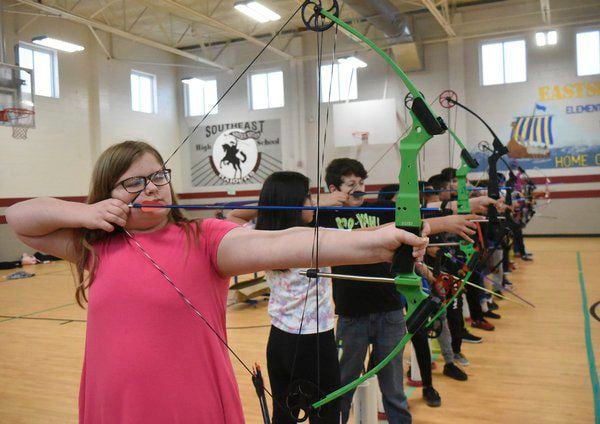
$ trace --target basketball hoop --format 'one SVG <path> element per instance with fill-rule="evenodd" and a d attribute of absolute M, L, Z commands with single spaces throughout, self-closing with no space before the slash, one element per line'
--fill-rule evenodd
<path fill-rule="evenodd" d="M 22 140 L 27 139 L 27 130 L 33 126 L 34 111 L 30 109 L 20 108 L 7 108 L 0 111 L 0 121 L 9 123 L 7 124 L 12 127 L 13 131 L 12 135 L 13 138 Z"/>
<path fill-rule="evenodd" d="M 361 144 L 368 144 L 369 134 L 369 132 L 367 131 L 353 131 L 352 134 L 353 137 L 361 141 Z"/>

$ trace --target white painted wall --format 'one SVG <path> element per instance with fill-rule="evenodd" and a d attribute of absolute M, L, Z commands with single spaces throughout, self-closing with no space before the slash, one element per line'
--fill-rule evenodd
<path fill-rule="evenodd" d="M 29 131 L 27 141 L 12 140 L 10 127 L 0 127 L 0 197 L 26 197 L 46 195 L 59 196 L 80 196 L 86 194 L 93 164 L 99 153 L 111 145 L 126 139 L 145 140 L 153 144 L 164 154 L 168 154 L 179 138 L 177 118 L 180 113 L 176 92 L 176 71 L 170 67 L 133 64 L 119 60 L 108 60 L 87 27 L 56 19 L 41 19 L 17 36 L 16 31 L 26 19 L 11 15 L 6 18 L 6 28 L 9 62 L 14 63 L 12 47 L 20 40 L 29 42 L 34 36 L 43 34 L 85 45 L 86 51 L 79 53 L 58 53 L 60 98 L 35 97 L 36 128 Z M 131 111 L 129 74 L 132 68 L 157 75 L 158 114 L 148 114 Z M 122 39 L 100 34 L 106 46 L 110 46 L 114 57 L 126 57 L 142 61 L 173 62 L 172 56 Z"/>
<path fill-rule="evenodd" d="M 9 61 L 13 64 L 12 47 L 19 39 L 28 41 L 36 35 L 45 34 L 82 44 L 86 47 L 85 52 L 73 54 L 59 53 L 60 99 L 36 98 L 37 128 L 29 131 L 28 141 L 12 140 L 9 128 L 0 128 L 0 198 L 42 196 L 85 196 L 93 163 L 100 152 L 110 145 L 126 139 L 145 140 L 155 145 L 165 155 L 169 155 L 195 122 L 183 117 L 182 78 L 193 76 L 216 76 L 220 95 L 258 49 L 252 44 L 238 43 L 225 49 L 218 60 L 235 69 L 230 73 L 199 67 L 174 67 L 135 63 L 144 62 L 184 64 L 182 59 L 108 35 L 100 33 L 102 40 L 116 59 L 108 60 L 87 27 L 52 18 L 42 18 L 17 36 L 17 29 L 30 18 L 22 15 L 6 15 L 5 20 Z M 461 100 L 485 116 L 505 141 L 508 137 L 510 120 L 518 113 L 528 113 L 538 95 L 539 85 L 560 84 L 581 80 L 598 81 L 598 77 L 577 78 L 574 69 L 574 26 L 559 29 L 559 46 L 539 51 L 532 46 L 533 32 L 524 33 L 528 41 L 528 82 L 492 87 L 479 86 L 478 39 L 428 44 L 424 46 L 424 70 L 408 74 L 437 111 L 448 120 L 448 114 L 437 105 L 437 94 L 448 88 L 458 89 Z M 223 101 L 219 113 L 205 122 L 212 123 L 259 119 L 282 119 L 283 167 L 305 172 L 316 185 L 316 61 L 305 58 L 315 52 L 314 34 L 308 34 L 292 41 L 287 51 L 299 59 L 288 62 L 269 52 L 253 66 L 255 70 L 282 68 L 286 77 L 286 107 L 273 110 L 251 111 L 248 103 L 246 75 Z M 558 219 L 535 219 L 528 230 L 537 233 L 600 233 L 598 214 L 600 199 L 556 200 L 544 209 L 544 214 Z M 396 97 L 399 117 L 407 119 L 402 103 L 407 90 L 378 57 L 357 47 L 357 54 L 370 65 L 358 73 L 359 101 Z M 397 152 L 393 149 L 371 170 L 373 166 L 389 146 L 380 145 L 358 148 L 336 148 L 330 138 L 325 151 L 325 164 L 335 157 L 358 157 L 370 171 L 369 184 L 394 183 L 400 165 Z M 149 115 L 130 111 L 129 74 L 132 68 L 157 75 L 159 114 Z M 422 157 L 422 171 L 425 178 L 450 165 L 448 137 L 444 134 L 428 144 Z M 473 119 L 460 113 L 449 121 L 470 148 L 488 137 L 485 129 Z M 175 172 L 174 186 L 178 192 L 203 191 L 192 187 L 190 181 L 188 151 L 186 146 L 170 163 Z M 0 261 L 23 248 L 14 242 L 5 226 L 1 226 Z M 352 51 L 348 41 L 340 36 L 338 50 Z M 598 122 L 597 115 L 589 114 L 581 118 Z M 453 149 L 453 164 L 458 165 L 458 150 Z M 598 173 L 598 167 L 577 172 Z M 576 224 L 572 219 L 574 207 L 578 208 Z M 259 188 L 255 186 L 237 186 L 237 189 Z M 330 51 L 330 40 L 325 43 L 325 51 Z M 332 135 L 332 122 L 327 132 Z M 321 110 L 325 117 L 326 104 Z"/>

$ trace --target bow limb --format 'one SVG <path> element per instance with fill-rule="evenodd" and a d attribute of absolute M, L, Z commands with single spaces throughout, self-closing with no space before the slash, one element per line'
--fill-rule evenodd
<path fill-rule="evenodd" d="M 470 170 L 478 166 L 478 162 L 470 155 L 462 142 L 452 129 L 448 129 L 449 133 L 461 149 L 461 166 L 456 170 L 457 185 L 457 214 L 470 214 L 471 210 L 467 185 L 466 178 Z M 431 319 L 430 324 L 437 319 L 460 294 L 466 285 L 476 267 L 480 257 L 479 253 L 475 248 L 474 244 L 470 243 L 465 240 L 461 240 L 460 245 L 460 250 L 465 254 L 465 262 L 468 270 L 462 281 L 460 286 L 453 295 Z"/>
<path fill-rule="evenodd" d="M 450 95 L 446 95 L 446 97 L 440 97 L 440 103 L 445 107 L 459 106 L 480 121 L 490 133 L 493 140 L 492 145 L 493 149 L 486 147 L 492 153 L 488 159 L 488 196 L 493 199 L 498 200 L 500 196 L 499 180 L 497 170 L 497 163 L 504 155 L 508 153 L 508 148 L 504 146 L 497 135 L 485 120 L 474 111 L 458 101 L 455 92 L 454 96 Z M 488 217 L 490 232 L 494 245 L 503 237 L 504 228 L 500 228 L 500 222 L 498 216 L 498 212 L 493 204 L 488 207 L 487 219 Z M 449 106 L 445 106 L 443 101 L 445 101 Z"/>

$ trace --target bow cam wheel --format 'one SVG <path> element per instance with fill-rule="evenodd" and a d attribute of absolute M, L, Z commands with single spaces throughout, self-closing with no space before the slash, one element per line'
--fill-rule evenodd
<path fill-rule="evenodd" d="M 312 407 L 313 403 L 319 400 L 322 394 L 318 387 L 313 382 L 306 380 L 296 380 L 291 385 L 285 400 L 290 416 L 295 422 L 304 422 L 310 418 L 313 419 L 318 416 L 319 410 Z"/>
<path fill-rule="evenodd" d="M 443 92 L 442 92 L 439 97 L 439 102 L 441 106 L 447 109 L 454 107 L 458 99 L 457 93 L 452 90 L 447 90 Z"/>
<path fill-rule="evenodd" d="M 326 31 L 336 23 L 321 14 L 321 10 L 324 10 L 337 17 L 339 17 L 339 6 L 337 0 L 326 0 L 328 4 L 331 3 L 330 8 L 325 8 L 321 0 L 308 0 L 303 4 L 301 13 L 302 19 L 307 29 L 318 32 Z"/>
<path fill-rule="evenodd" d="M 429 324 L 429 325 L 426 329 L 428 338 L 434 339 L 439 337 L 441 335 L 442 331 L 442 325 L 441 320 L 437 319 L 436 320 Z"/>
<path fill-rule="evenodd" d="M 405 108 L 410 109 L 412 108 L 412 104 L 414 100 L 414 97 L 411 92 L 408 92 L 404 99 Z M 422 98 L 424 99 L 424 96 L 422 92 L 420 92 Z"/>

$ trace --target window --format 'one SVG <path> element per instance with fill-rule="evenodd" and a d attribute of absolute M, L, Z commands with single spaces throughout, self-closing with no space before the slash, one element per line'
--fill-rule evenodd
<path fill-rule="evenodd" d="M 152 113 L 156 113 L 156 77 L 153 75 L 137 71 L 131 71 L 131 92 L 132 110 L 137 112 Z"/>
<path fill-rule="evenodd" d="M 576 37 L 577 63 L 577 75 L 580 76 L 600 74 L 600 30 L 586 32 L 577 33 Z"/>
<path fill-rule="evenodd" d="M 537 32 L 535 36 L 536 38 L 536 45 L 539 47 L 547 46 L 552 45 L 556 45 L 558 40 L 557 39 L 557 31 L 553 30 L 552 31 L 544 32 Z"/>
<path fill-rule="evenodd" d="M 283 71 L 272 71 L 272 72 L 253 74 L 250 79 L 251 103 L 251 108 L 254 110 L 283 107 L 284 105 L 284 96 Z"/>
<path fill-rule="evenodd" d="M 320 74 L 321 84 L 321 102 L 331 102 L 358 99 L 357 88 L 357 67 L 346 63 L 335 63 L 321 66 Z"/>
<path fill-rule="evenodd" d="M 217 80 L 204 80 L 196 78 L 190 78 L 182 81 L 184 86 L 185 112 L 186 116 L 199 116 L 207 114 L 210 110 L 210 114 L 216 114 L 218 111 L 218 106 L 216 106 L 211 110 L 217 101 Z"/>
<path fill-rule="evenodd" d="M 57 55 L 55 50 L 23 43 L 18 43 L 18 62 L 19 66 L 34 70 L 34 94 L 38 96 L 54 97 L 58 99 L 59 93 Z M 31 85 L 24 85 L 21 90 L 26 93 L 31 93 Z M 26 79 L 26 75 L 21 75 L 22 79 Z"/>
<path fill-rule="evenodd" d="M 518 40 L 504 42 L 483 44 L 481 47 L 481 64 L 482 82 L 483 86 L 511 83 L 526 81 L 526 49 L 524 40 Z"/>

